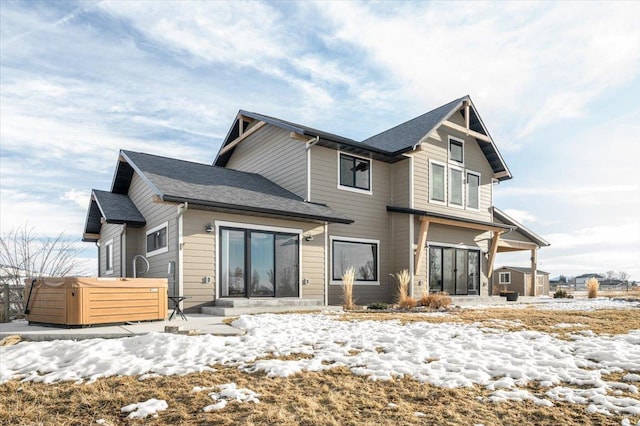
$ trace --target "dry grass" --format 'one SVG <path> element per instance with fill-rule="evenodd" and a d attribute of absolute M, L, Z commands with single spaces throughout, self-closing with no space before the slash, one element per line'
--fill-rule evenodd
<path fill-rule="evenodd" d="M 617 309 L 590 311 L 551 311 L 539 310 L 533 307 L 528 307 L 521 309 L 493 309 L 477 310 L 473 309 L 451 310 L 447 316 L 434 316 L 412 313 L 376 312 L 350 313 L 342 314 L 339 318 L 345 320 L 374 320 L 381 321 L 398 320 L 402 323 L 417 322 L 443 323 L 447 322 L 458 323 L 477 323 L 486 326 L 514 331 L 525 329 L 557 334 L 563 336 L 582 330 L 590 330 L 597 334 L 625 334 L 632 330 L 640 329 L 640 310 L 636 309 L 623 310 Z M 574 324 L 574 327 L 562 328 L 553 327 L 559 323 Z M 506 324 L 495 321 L 511 321 L 515 324 Z"/>
<path fill-rule="evenodd" d="M 399 379 L 387 382 L 378 382 L 354 375 L 344 367 L 321 373 L 304 373 L 286 378 L 268 378 L 263 374 L 245 374 L 237 369 L 217 366 L 218 371 L 213 373 L 200 373 L 177 377 L 162 377 L 141 381 L 128 377 L 102 379 L 90 385 L 78 385 L 67 383 L 53 385 L 13 382 L 0 386 L 0 424 L 14 425 L 53 424 L 62 426 L 95 424 L 96 419 L 104 419 L 108 425 L 152 424 L 157 425 L 407 425 L 427 424 L 448 425 L 474 424 L 499 425 L 531 424 L 542 425 L 619 425 L 623 417 L 586 414 L 584 406 L 560 403 L 553 407 L 539 407 L 530 402 L 510 402 L 496 404 L 486 401 L 490 392 L 482 388 L 448 389 L 438 388 L 409 379 Z M 225 409 L 205 414 L 202 409 L 213 402 L 206 391 L 191 392 L 193 386 L 212 387 L 230 381 L 259 393 L 260 404 L 230 402 Z M 139 421 L 128 421 L 119 410 L 128 403 L 145 401 L 150 398 L 165 399 L 170 407 L 156 418 Z M 535 386 L 528 389 L 539 396 L 545 391 Z M 425 413 L 425 417 L 416 417 L 415 412 Z M 632 425 L 640 418 L 630 417 Z"/>
<path fill-rule="evenodd" d="M 396 280 L 397 286 L 397 300 L 398 306 L 402 309 L 412 309 L 417 306 L 417 302 L 414 298 L 409 295 L 409 288 L 411 277 L 408 270 L 405 269 L 395 274 L 389 274 Z"/>
<path fill-rule="evenodd" d="M 588 298 L 597 298 L 598 296 L 599 283 L 597 279 L 593 278 L 589 278 L 586 283 L 586 286 L 588 294 Z"/>
<path fill-rule="evenodd" d="M 426 307 L 430 309 L 438 310 L 442 308 L 448 308 L 451 304 L 452 300 L 450 296 L 445 292 L 440 293 L 432 294 L 423 294 L 420 300 L 420 305 Z"/>

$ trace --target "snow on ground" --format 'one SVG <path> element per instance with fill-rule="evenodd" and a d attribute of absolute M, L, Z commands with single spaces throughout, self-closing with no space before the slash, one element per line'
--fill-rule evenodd
<path fill-rule="evenodd" d="M 555 299 L 547 297 L 538 297 L 536 302 L 532 304 L 527 303 L 503 304 L 484 304 L 480 303 L 476 304 L 460 305 L 464 309 L 523 309 L 532 306 L 537 309 L 544 310 L 555 310 L 564 311 L 568 310 L 577 311 L 591 311 L 601 309 L 636 309 L 640 307 L 640 302 L 630 302 L 618 299 L 614 299 L 603 297 L 591 299 L 586 298 L 566 299 Z"/>
<path fill-rule="evenodd" d="M 165 400 L 158 400 L 153 398 L 144 402 L 131 404 L 121 408 L 121 413 L 130 413 L 127 417 L 131 419 L 143 419 L 150 415 L 157 417 L 157 412 L 166 410 L 169 406 Z"/>
<path fill-rule="evenodd" d="M 403 325 L 396 321 L 340 321 L 338 314 L 294 314 L 284 315 L 264 314 L 240 317 L 233 325 L 248 330 L 245 336 L 189 336 L 159 333 L 120 339 L 97 339 L 78 341 L 27 342 L 0 348 L 0 383 L 13 379 L 51 383 L 63 380 L 92 382 L 98 378 L 119 375 L 147 376 L 156 374 L 169 375 L 214 370 L 211 365 L 219 364 L 236 366 L 247 372 L 263 371 L 270 377 L 285 377 L 302 371 L 321 371 L 341 366 L 349 368 L 353 374 L 366 376 L 373 380 L 388 380 L 405 376 L 437 386 L 450 388 L 480 385 L 492 391 L 491 401 L 530 400 L 539 405 L 551 405 L 558 400 L 582 405 L 590 412 L 640 416 L 640 400 L 624 397 L 621 392 L 638 393 L 636 385 L 640 368 L 640 329 L 621 335 L 599 336 L 587 330 L 571 334 L 569 340 L 561 340 L 550 334 L 529 330 L 507 331 L 499 321 L 494 328 L 474 324 L 414 322 Z M 602 374 L 628 371 L 623 383 L 603 380 Z M 273 359 L 269 355 L 282 356 L 296 353 L 312 355 L 298 360 Z M 537 382 L 543 389 L 535 394 L 520 388 L 530 382 Z M 221 398 L 223 389 L 210 410 L 230 398 Z M 590 305 L 610 307 L 612 303 L 598 300 Z M 225 389 L 233 393 L 238 389 Z"/>
<path fill-rule="evenodd" d="M 207 395 L 213 399 L 216 403 L 207 406 L 203 408 L 203 412 L 209 412 L 224 409 L 229 402 L 234 401 L 241 403 L 248 402 L 259 403 L 258 394 L 249 389 L 243 388 L 237 388 L 237 384 L 233 383 L 222 384 L 212 388 L 205 388 L 196 386 L 192 390 L 192 392 L 197 392 L 214 389 L 216 388 L 221 390 L 218 392 L 212 392 Z"/>

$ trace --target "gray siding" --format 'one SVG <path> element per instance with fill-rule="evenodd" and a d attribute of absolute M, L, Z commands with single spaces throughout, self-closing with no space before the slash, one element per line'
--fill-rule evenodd
<path fill-rule="evenodd" d="M 410 194 L 410 160 L 408 157 L 406 160 L 395 163 L 389 166 L 391 170 L 392 187 L 390 204 L 397 207 L 404 207 L 408 208 L 411 207 L 410 200 L 411 195 Z"/>
<path fill-rule="evenodd" d="M 440 213 L 472 219 L 487 221 L 491 221 L 492 191 L 492 180 L 493 172 L 486 158 L 480 149 L 477 141 L 473 138 L 445 127 L 441 127 L 434 132 L 422 143 L 420 151 L 413 153 L 414 159 L 414 198 L 415 208 Z M 448 162 L 448 135 L 464 140 L 464 169 L 482 174 L 479 193 L 479 201 L 480 211 L 457 208 L 429 202 L 429 159 L 445 164 Z M 451 117 L 450 121 L 464 126 L 464 121 L 459 113 Z M 447 173 L 447 185 L 446 189 L 448 197 L 448 170 Z M 466 204 L 466 190 L 463 200 Z"/>
<path fill-rule="evenodd" d="M 145 256 L 149 262 L 150 266 L 149 271 L 141 277 L 160 278 L 168 278 L 168 265 L 169 261 L 175 261 L 177 266 L 177 223 L 176 219 L 177 215 L 177 204 L 173 203 L 159 203 L 153 201 L 154 191 L 134 172 L 129 191 L 129 195 L 131 199 L 146 220 L 146 226 L 132 233 L 132 236 L 136 236 L 135 241 L 127 241 L 132 245 L 137 246 L 137 253 L 127 253 L 128 263 L 131 263 L 131 260 L 135 254 L 141 254 Z M 151 229 L 156 227 L 166 222 L 168 227 L 167 234 L 168 251 L 164 253 L 148 256 L 146 252 L 146 232 Z M 172 280 L 169 276 L 169 284 L 172 288 Z M 176 271 L 176 275 L 180 271 Z"/>
<path fill-rule="evenodd" d="M 391 253 L 390 215 L 385 211 L 391 200 L 391 166 L 386 163 L 372 160 L 372 178 L 371 182 L 372 194 L 367 194 L 338 189 L 338 155 L 336 150 L 315 146 L 311 149 L 311 201 L 324 203 L 336 211 L 342 213 L 355 220 L 351 225 L 329 224 L 329 236 L 379 240 L 379 277 L 380 285 L 354 285 L 354 296 L 356 304 L 366 304 L 379 301 L 388 301 L 392 300 L 393 279 L 389 276 Z M 329 287 L 329 304 L 342 304 L 342 287 L 332 283 Z M 330 260 L 328 267 L 331 272 L 332 265 Z"/>
<path fill-rule="evenodd" d="M 290 138 L 290 132 L 268 124 L 237 145 L 228 163 L 227 168 L 259 174 L 301 197 L 306 198 L 307 185 L 306 164 L 306 148 L 304 142 Z"/>
<path fill-rule="evenodd" d="M 184 216 L 184 230 L 183 234 L 184 244 L 184 295 L 191 297 L 185 301 L 185 308 L 192 310 L 207 305 L 212 305 L 217 297 L 218 285 L 218 267 L 216 263 L 216 232 L 208 233 L 204 230 L 209 223 L 216 225 L 216 221 L 231 222 L 237 223 L 240 228 L 245 224 L 272 227 L 301 229 L 304 235 L 309 235 L 314 238 L 311 242 L 301 238 L 302 257 L 300 266 L 302 279 L 309 279 L 309 284 L 302 286 L 302 298 L 309 299 L 324 300 L 325 275 L 324 270 L 324 232 L 323 225 L 312 223 L 285 220 L 199 210 L 187 210 Z M 206 277 L 211 277 L 210 283 L 206 283 Z"/>
<path fill-rule="evenodd" d="M 109 277 L 121 277 L 121 245 L 120 236 L 122 228 L 122 225 L 114 224 L 103 224 L 101 228 L 100 235 L 100 276 Z M 113 271 L 107 274 L 106 265 L 106 244 L 111 240 L 113 240 Z"/>

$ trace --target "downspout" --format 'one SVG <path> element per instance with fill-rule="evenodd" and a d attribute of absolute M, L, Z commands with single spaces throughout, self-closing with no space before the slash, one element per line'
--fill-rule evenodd
<path fill-rule="evenodd" d="M 418 271 L 414 270 L 415 253 L 414 248 L 414 242 L 415 238 L 414 231 L 414 214 L 409 214 L 409 233 L 410 237 L 409 246 L 410 254 L 409 258 L 410 260 L 409 264 L 410 274 L 410 296 L 414 297 L 414 280 L 415 275 Z M 409 206 L 412 210 L 414 207 L 414 156 L 409 156 L 409 171 L 410 175 L 409 184 Z"/>
<path fill-rule="evenodd" d="M 327 306 L 328 304 L 328 299 L 329 281 L 330 273 L 328 270 L 329 266 L 328 261 L 329 254 L 328 241 L 328 224 L 329 223 L 325 222 L 324 227 L 324 240 L 325 238 L 324 247 L 324 274 L 325 278 L 324 283 L 324 305 Z"/>
<path fill-rule="evenodd" d="M 100 270 L 101 260 L 100 255 L 101 257 L 101 251 L 100 242 L 96 240 L 95 244 L 97 248 L 98 253 L 97 260 L 97 276 L 100 277 Z"/>
<path fill-rule="evenodd" d="M 174 292 L 178 291 L 176 295 L 183 295 L 183 280 L 184 276 L 183 269 L 183 248 L 184 244 L 183 237 L 183 216 L 188 208 L 188 202 L 177 205 L 176 226 L 177 236 L 176 241 L 177 241 L 176 245 L 177 269 L 177 278 L 174 284 Z"/>
<path fill-rule="evenodd" d="M 307 184 L 305 201 L 310 202 L 311 200 L 311 147 L 318 143 L 319 139 L 319 135 L 314 138 L 316 139 L 312 139 L 306 142 L 306 160 Z"/>
<path fill-rule="evenodd" d="M 125 222 L 122 227 L 119 237 L 120 249 L 120 263 L 121 267 L 120 276 L 123 278 L 127 276 L 126 271 L 126 231 L 127 225 Z"/>

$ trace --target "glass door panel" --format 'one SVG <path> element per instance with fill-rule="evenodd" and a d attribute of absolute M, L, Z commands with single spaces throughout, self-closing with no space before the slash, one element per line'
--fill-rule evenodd
<path fill-rule="evenodd" d="M 442 249 L 438 247 L 429 247 L 429 290 L 432 292 L 438 291 L 442 291 Z"/>
<path fill-rule="evenodd" d="M 221 296 L 241 297 L 245 295 L 245 231 L 222 229 L 221 234 Z"/>
<path fill-rule="evenodd" d="M 299 244 L 297 235 L 276 235 L 275 244 L 276 276 L 276 285 L 275 289 L 277 297 L 297 297 L 299 294 L 299 275 L 298 270 Z"/>
<path fill-rule="evenodd" d="M 443 264 L 442 268 L 443 278 L 443 289 L 447 292 L 452 295 L 456 293 L 455 278 L 455 252 L 456 250 L 452 248 L 443 248 Z"/>
<path fill-rule="evenodd" d="M 468 294 L 473 295 L 479 295 L 479 274 L 480 268 L 479 255 L 479 251 L 473 250 L 468 251 L 468 265 L 467 274 Z"/>
<path fill-rule="evenodd" d="M 251 275 L 250 296 L 275 296 L 274 257 L 274 236 L 272 233 L 250 232 L 250 263 Z"/>
<path fill-rule="evenodd" d="M 455 286 L 456 290 L 455 294 L 460 295 L 467 295 L 467 250 L 461 249 L 456 249 L 456 263 L 455 270 L 456 284 Z"/>

